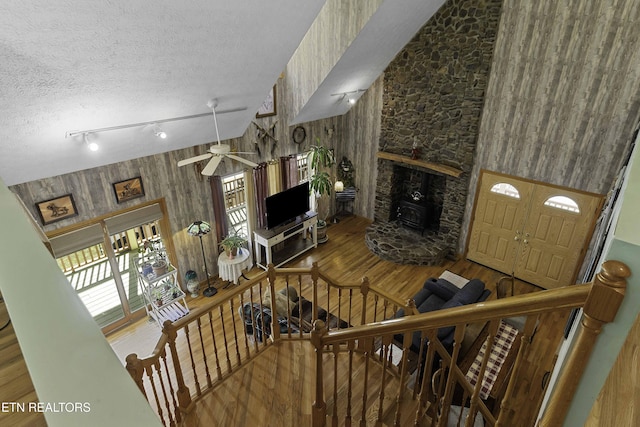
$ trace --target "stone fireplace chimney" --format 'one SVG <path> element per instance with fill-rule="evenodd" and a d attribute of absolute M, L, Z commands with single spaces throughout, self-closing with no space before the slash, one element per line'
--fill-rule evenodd
<path fill-rule="evenodd" d="M 502 0 L 489 0 L 479 3 L 471 0 L 447 1 L 414 38 L 396 57 L 385 71 L 381 125 L 380 150 L 378 154 L 374 222 L 367 231 L 365 241 L 370 250 L 384 259 L 399 263 L 422 264 L 438 264 L 448 255 L 456 252 L 465 210 L 469 183 L 469 175 L 473 168 L 474 155 L 502 4 Z M 432 210 L 426 216 L 440 216 L 430 225 L 413 224 L 409 228 L 398 220 L 397 212 L 402 200 L 422 186 L 421 174 L 428 174 L 429 188 L 424 205 Z"/>

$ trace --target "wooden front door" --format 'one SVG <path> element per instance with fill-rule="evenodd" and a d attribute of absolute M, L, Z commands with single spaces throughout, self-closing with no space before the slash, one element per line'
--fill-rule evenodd
<path fill-rule="evenodd" d="M 603 200 L 602 196 L 482 170 L 478 187 L 466 257 L 471 260 L 547 289 L 570 285 L 574 283 L 592 233 Z"/>
<path fill-rule="evenodd" d="M 533 188 L 531 183 L 517 180 L 509 177 L 483 173 L 479 185 L 467 254 L 467 258 L 471 260 L 508 274 L 512 273 L 516 260 L 516 256 L 527 214 L 527 209 Z"/>
<path fill-rule="evenodd" d="M 587 246 L 592 235 L 594 223 L 601 205 L 602 198 L 594 195 L 544 186 L 537 186 L 530 205 L 530 213 L 524 229 L 521 249 L 514 272 L 517 277 L 547 289 L 555 288 L 574 283 L 575 277 L 585 254 Z M 553 200 L 559 197 L 564 197 L 576 203 L 574 207 L 569 204 L 557 205 Z"/>

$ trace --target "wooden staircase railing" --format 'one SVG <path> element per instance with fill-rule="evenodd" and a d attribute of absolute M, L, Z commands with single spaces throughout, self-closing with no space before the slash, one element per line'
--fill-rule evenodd
<path fill-rule="evenodd" d="M 592 284 L 579 285 L 478 304 L 389 320 L 399 308 L 410 314 L 413 308 L 371 285 L 366 278 L 357 286 L 342 286 L 320 271 L 315 263 L 312 268 L 273 268 L 215 297 L 208 303 L 175 322 L 165 322 L 160 339 L 151 355 L 140 359 L 135 353 L 126 357 L 126 367 L 165 425 L 176 425 L 205 393 L 279 340 L 309 339 L 316 349 L 316 386 L 313 419 L 314 426 L 347 424 L 359 418 L 362 426 L 369 420 L 393 425 L 446 425 L 452 403 L 470 407 L 466 426 L 473 424 L 472 418 L 479 414 L 485 419 L 485 425 L 507 425 L 513 414 L 511 395 L 539 315 L 553 310 L 584 307 L 583 331 L 555 390 L 555 398 L 547 410 L 540 426 L 560 425 L 575 387 L 571 380 L 581 375 L 601 325 L 612 320 L 622 300 L 629 271 L 623 263 L 608 261 Z M 479 397 L 480 380 L 473 388 L 457 364 L 466 325 L 477 322 L 489 322 L 489 333 L 485 341 L 491 342 L 501 318 L 528 315 L 515 362 L 497 415 Z M 273 295 L 288 287 L 293 287 L 301 298 L 311 303 L 311 313 L 306 318 L 287 303 L 288 316 L 282 318 L 272 315 L 267 323 L 264 313 L 258 318 L 251 315 L 251 324 L 247 325 L 244 308 L 251 307 L 253 312 L 266 313 L 265 293 Z M 446 349 L 437 338 L 438 327 L 455 325 L 455 341 L 452 349 Z M 416 330 L 428 344 L 419 350 L 417 361 L 409 349 L 412 335 Z M 487 366 L 488 353 L 482 361 L 480 379 Z M 399 355 L 400 363 L 391 363 Z"/>
<path fill-rule="evenodd" d="M 581 321 L 581 330 L 558 382 L 553 391 L 552 403 L 547 407 L 539 426 L 561 426 L 578 383 L 576 379 L 581 377 L 602 325 L 613 320 L 623 299 L 629 270 L 627 266 L 617 261 L 607 261 L 592 283 L 522 295 L 510 298 L 404 317 L 330 332 L 321 321 L 315 322 L 311 338 L 316 352 L 316 387 L 313 408 L 313 427 L 324 426 L 329 419 L 334 424 L 350 424 L 354 415 L 352 403 L 362 402 L 359 408 L 362 412 L 360 425 L 366 425 L 368 421 L 388 425 L 448 425 L 454 399 L 458 408 L 468 407 L 468 416 L 452 417 L 458 425 L 471 426 L 479 413 L 490 426 L 516 425 L 510 417 L 514 414 L 512 392 L 540 314 L 561 309 L 582 307 L 585 311 Z M 489 322 L 488 345 L 492 344 L 500 319 L 523 315 L 527 317 L 517 356 L 509 377 L 507 388 L 497 413 L 491 411 L 480 397 L 481 380 L 472 386 L 458 365 L 458 359 L 466 325 L 477 322 Z M 411 394 L 407 392 L 408 357 L 412 334 L 416 331 L 422 335 L 422 344 L 413 380 L 415 385 Z M 361 344 L 365 358 L 375 360 L 382 352 L 382 372 L 368 369 L 352 370 L 355 344 Z M 393 382 L 389 370 L 391 363 L 386 356 L 393 341 L 399 342 L 402 347 L 399 382 Z M 455 325 L 455 337 L 452 349 L 445 349 L 437 337 L 438 328 Z M 340 392 L 340 396 L 348 398 L 348 402 L 337 398 L 335 382 L 333 394 L 326 389 L 324 378 L 339 378 L 348 384 L 349 390 Z M 481 363 L 479 378 L 483 378 L 490 354 L 487 350 Z M 326 358 L 346 358 L 344 363 L 325 364 Z M 353 384 L 365 384 L 358 396 L 351 388 Z M 322 371 L 328 366 L 343 370 L 330 372 Z M 371 405 L 378 408 L 372 414 Z M 344 351 L 335 350 L 339 345 Z M 336 407 L 344 412 L 337 413 Z"/>
<path fill-rule="evenodd" d="M 191 410 L 195 401 L 242 366 L 279 340 L 294 339 L 310 339 L 313 322 L 326 313 L 339 320 L 328 330 L 339 330 L 346 326 L 356 326 L 385 319 L 404 306 L 402 302 L 370 286 L 366 277 L 360 285 L 342 286 L 320 271 L 315 263 L 312 268 L 273 268 L 225 292 L 223 296 L 215 297 L 208 303 L 175 322 L 168 321 L 163 324 L 162 334 L 152 354 L 140 359 L 135 353 L 126 356 L 126 367 L 133 379 L 159 415 L 164 425 L 176 425 L 182 420 L 182 412 Z M 244 315 L 246 307 L 251 312 L 272 314 L 265 302 L 266 294 L 274 295 L 290 286 L 312 307 L 306 318 L 300 313 L 295 314 L 293 301 L 287 301 L 287 312 L 293 314 L 279 319 L 273 314 L 267 322 L 267 314 L 263 315 L 257 320 L 251 314 L 252 324 L 247 326 Z"/>

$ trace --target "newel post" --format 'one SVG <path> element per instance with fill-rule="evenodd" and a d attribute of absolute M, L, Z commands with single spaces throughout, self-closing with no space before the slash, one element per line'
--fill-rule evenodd
<path fill-rule="evenodd" d="M 360 290 L 362 297 L 362 306 L 361 321 L 361 325 L 366 325 L 367 299 L 368 293 L 370 288 L 370 284 L 369 280 L 367 276 L 364 276 L 361 281 Z"/>
<path fill-rule="evenodd" d="M 125 357 L 126 363 L 126 369 L 145 397 L 146 398 L 146 394 L 143 383 L 143 378 L 144 368 L 142 362 L 134 352 Z"/>
<path fill-rule="evenodd" d="M 323 385 L 323 336 L 328 332 L 324 322 L 320 320 L 314 320 L 310 341 L 315 348 L 316 358 L 316 381 L 315 398 L 312 409 L 312 427 L 323 427 L 326 423 L 326 404 L 324 400 Z"/>
<path fill-rule="evenodd" d="M 167 337 L 167 343 L 169 347 L 172 359 L 177 385 L 176 396 L 178 400 L 179 409 L 188 410 L 192 402 L 189 390 L 185 383 L 180 364 L 180 361 L 177 350 L 176 345 L 177 332 L 170 320 L 166 320 L 163 325 L 163 332 Z"/>
<path fill-rule="evenodd" d="M 280 328 L 278 320 L 278 314 L 276 309 L 275 296 L 276 271 L 274 266 L 271 262 L 268 266 L 268 272 L 267 276 L 269 289 L 269 292 L 271 296 L 271 307 L 269 307 L 271 310 L 271 324 L 270 326 L 271 332 L 274 342 L 280 340 Z"/>
<path fill-rule="evenodd" d="M 596 276 L 593 282 L 592 288 L 586 300 L 579 330 L 573 347 L 565 362 L 564 367 L 551 396 L 550 402 L 538 426 L 542 427 L 562 425 L 578 385 L 579 381 L 583 374 L 603 325 L 613 321 L 623 300 L 626 288 L 626 278 L 630 276 L 630 270 L 624 263 L 617 261 L 606 261 L 602 266 L 601 270 Z"/>

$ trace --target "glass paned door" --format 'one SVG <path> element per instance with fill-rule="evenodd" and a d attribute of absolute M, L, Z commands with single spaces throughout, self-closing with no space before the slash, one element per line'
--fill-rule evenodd
<path fill-rule="evenodd" d="M 58 264 L 66 276 L 70 284 L 76 292 L 94 319 L 100 327 L 104 327 L 124 318 L 125 314 L 119 295 L 112 269 L 103 244 L 101 243 L 56 259 Z"/>
<path fill-rule="evenodd" d="M 133 314 L 145 308 L 145 301 L 136 269 L 136 260 L 144 254 L 165 249 L 160 236 L 158 220 L 109 236 L 110 248 L 100 243 L 58 258 L 58 264 L 96 322 L 106 332 L 131 319 Z"/>
<path fill-rule="evenodd" d="M 129 311 L 132 313 L 144 308 L 145 302 L 141 285 L 138 279 L 137 260 L 144 256 L 150 256 L 154 253 L 164 252 L 164 246 L 159 233 L 159 226 L 157 221 L 149 223 L 110 236 L 116 259 L 124 297 L 129 307 Z"/>

